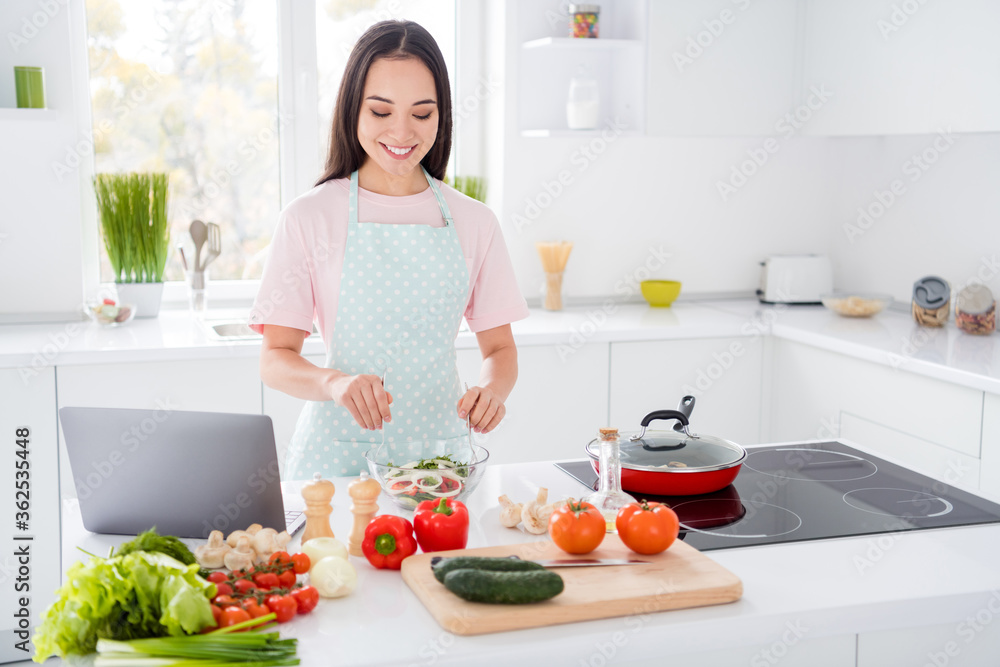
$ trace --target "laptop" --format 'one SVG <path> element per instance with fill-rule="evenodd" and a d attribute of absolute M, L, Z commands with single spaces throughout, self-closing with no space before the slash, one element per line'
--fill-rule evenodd
<path fill-rule="evenodd" d="M 84 527 L 94 533 L 134 535 L 154 527 L 161 534 L 189 538 L 206 538 L 213 529 L 228 534 L 256 523 L 294 534 L 304 523 L 305 517 L 301 510 L 284 511 L 272 418 L 262 415 L 187 411 L 78 407 L 62 407 L 59 414 Z"/>

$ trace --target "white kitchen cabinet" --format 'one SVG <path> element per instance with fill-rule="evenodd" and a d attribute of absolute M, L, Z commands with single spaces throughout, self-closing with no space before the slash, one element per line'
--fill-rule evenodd
<path fill-rule="evenodd" d="M 606 425 L 608 404 L 608 343 L 585 344 L 571 353 L 555 345 L 518 347 L 518 380 L 506 403 L 507 415 L 495 432 L 479 437 L 479 441 L 490 451 L 490 462 L 509 463 L 586 457 L 584 447 L 594 436 L 599 427 Z M 478 349 L 459 350 L 459 372 L 471 386 L 478 381 L 482 358 Z"/>
<path fill-rule="evenodd" d="M 609 424 L 622 430 L 638 430 L 641 419 L 653 410 L 676 409 L 679 399 L 688 393 L 696 397 L 696 403 L 692 416 L 693 431 L 709 433 L 743 444 L 760 443 L 761 383 L 763 340 L 759 337 L 736 337 L 611 343 L 610 416 Z"/>
<path fill-rule="evenodd" d="M 54 591 L 60 586 L 62 570 L 60 544 L 60 503 L 57 449 L 55 368 L 24 367 L 0 370 L 0 395 L 2 402 L 0 413 L 0 436 L 5 454 L 4 485 L 8 511 L 4 524 L 5 547 L 0 560 L 0 584 L 5 592 L 0 597 L 0 634 L 10 639 L 10 629 L 17 629 L 15 614 L 21 598 L 28 598 L 31 626 L 38 626 L 42 612 L 54 601 Z M 27 549 L 27 562 L 22 562 L 14 552 Z M 19 529 L 15 521 L 27 521 L 23 529 Z M 7 646 L 0 655 L 14 655 Z M 26 503 L 28 508 L 22 511 L 15 503 Z M 15 514 L 26 510 L 28 518 Z"/>
<path fill-rule="evenodd" d="M 260 414 L 262 410 L 258 358 L 252 357 L 232 359 L 204 359 L 180 362 L 170 361 L 63 366 L 57 369 L 58 407 L 73 406 L 227 412 Z M 60 459 L 65 465 L 61 466 L 62 497 L 75 497 L 75 487 L 65 450 L 64 438 L 60 429 Z"/>
<path fill-rule="evenodd" d="M 307 401 L 294 397 L 262 384 L 262 400 L 263 414 L 270 416 L 273 424 L 279 464 L 283 472 L 287 449 L 293 434 L 297 420 Z M 305 359 L 318 366 L 323 366 L 325 362 L 325 355 L 304 355 Z"/>
<path fill-rule="evenodd" d="M 897 630 L 865 633 L 858 635 L 857 658 L 857 667 L 990 667 L 998 664 L 1000 653 L 1000 593 L 995 591 L 991 593 L 983 593 L 979 604 L 969 607 L 965 619 L 961 622 Z"/>
<path fill-rule="evenodd" d="M 986 393 L 984 396 L 983 409 L 980 481 L 980 489 L 984 492 L 1000 498 L 1000 395 Z"/>
<path fill-rule="evenodd" d="M 877 452 L 884 452 L 917 469 L 934 471 L 953 454 L 956 460 L 979 459 L 982 416 L 982 395 L 980 391 L 786 340 L 775 340 L 773 344 L 770 414 L 771 431 L 767 440 L 776 441 L 837 437 L 844 434 L 842 421 L 846 420 L 859 442 Z M 890 431 L 896 433 L 890 438 L 881 437 Z"/>

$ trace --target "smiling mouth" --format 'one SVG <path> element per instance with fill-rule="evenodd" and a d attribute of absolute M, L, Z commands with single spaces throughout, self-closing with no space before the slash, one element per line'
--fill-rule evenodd
<path fill-rule="evenodd" d="M 380 143 L 381 146 L 393 157 L 397 159 L 405 159 L 413 150 L 414 146 L 404 147 L 396 147 Z"/>

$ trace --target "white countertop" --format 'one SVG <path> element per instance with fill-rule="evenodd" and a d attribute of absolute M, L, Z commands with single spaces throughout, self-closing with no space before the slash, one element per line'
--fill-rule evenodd
<path fill-rule="evenodd" d="M 512 325 L 516 341 L 521 346 L 770 335 L 799 342 L 1000 395 L 1000 335 L 974 336 L 959 331 L 951 320 L 941 329 L 917 327 L 908 314 L 889 310 L 870 318 L 857 319 L 841 317 L 819 306 L 763 306 L 754 299 L 681 301 L 666 309 L 655 309 L 642 304 L 621 304 L 609 299 L 603 304 L 555 312 L 533 309 L 530 317 Z M 89 322 L 0 326 L 0 368 L 220 358 L 250 358 L 259 356 L 259 340 L 221 340 L 210 335 L 207 326 L 222 321 L 243 321 L 247 312 L 240 310 L 210 312 L 205 322 L 196 321 L 187 310 L 163 310 L 158 318 L 137 319 L 123 327 L 106 329 Z M 317 335 L 305 340 L 304 354 L 323 354 L 323 342 Z M 475 349 L 475 335 L 465 330 L 457 338 L 457 348 Z"/>
<path fill-rule="evenodd" d="M 773 642 L 793 623 L 815 638 L 962 621 L 970 610 L 984 605 L 991 592 L 1000 589 L 1000 571 L 994 561 L 1000 538 L 1000 524 L 925 530 L 888 535 L 830 539 L 799 543 L 708 551 L 707 555 L 740 577 L 744 585 L 743 599 L 731 604 L 469 637 L 454 636 L 439 627 L 395 571 L 375 570 L 363 559 L 351 558 L 359 573 L 359 589 L 349 598 L 322 601 L 315 611 L 281 627 L 283 635 L 298 637 L 302 664 L 399 665 L 434 665 L 588 664 L 597 644 L 622 631 L 627 638 L 615 660 L 622 663 L 661 655 L 665 646 L 675 654 L 761 645 Z M 499 526 L 497 496 L 504 492 L 514 499 L 533 498 L 538 486 L 547 486 L 553 499 L 580 495 L 582 486 L 547 462 L 491 466 L 468 503 L 472 520 L 469 547 L 527 542 L 544 538 Z M 73 500 L 63 511 L 63 570 L 80 555 L 77 546 L 99 555 L 126 538 L 91 534 L 83 530 Z M 338 538 L 347 539 L 351 521 L 345 479 L 334 479 L 337 487 L 331 524 Z M 384 496 L 380 498 L 381 513 L 395 511 Z M 859 567 L 859 559 L 872 559 L 871 567 Z"/>

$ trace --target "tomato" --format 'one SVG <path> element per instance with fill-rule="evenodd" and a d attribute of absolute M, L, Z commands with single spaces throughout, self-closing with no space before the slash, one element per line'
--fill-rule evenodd
<path fill-rule="evenodd" d="M 293 569 L 296 574 L 304 574 L 308 572 L 311 566 L 311 562 L 309 556 L 304 553 L 298 553 L 291 556 Z"/>
<path fill-rule="evenodd" d="M 297 613 L 304 614 L 311 612 L 317 605 L 319 600 L 319 594 L 316 588 L 308 585 L 294 590 L 290 593 L 297 605 Z"/>
<path fill-rule="evenodd" d="M 594 505 L 584 502 L 575 503 L 571 502 L 561 507 L 550 515 L 549 526 L 549 534 L 555 544 L 564 551 L 573 554 L 586 554 L 597 548 L 602 542 L 607 531 L 607 525 L 604 518 Z"/>
<path fill-rule="evenodd" d="M 219 627 L 227 627 L 252 619 L 251 615 L 244 609 L 238 606 L 228 606 L 222 609 Z"/>
<path fill-rule="evenodd" d="M 243 569 L 235 570 L 231 573 L 234 578 L 244 578 L 251 577 L 255 570 L 254 566 L 252 565 L 247 568 Z"/>
<path fill-rule="evenodd" d="M 258 589 L 257 585 L 252 581 L 248 579 L 238 579 L 233 583 L 233 587 L 238 594 L 245 594 L 250 591 Z"/>
<path fill-rule="evenodd" d="M 114 306 L 116 302 L 112 299 L 108 298 L 104 298 L 102 301 L 103 306 L 104 305 L 109 305 Z"/>
<path fill-rule="evenodd" d="M 219 583 L 224 582 L 228 579 L 228 575 L 224 572 L 220 571 L 213 571 L 206 577 L 207 581 L 214 583 Z"/>
<path fill-rule="evenodd" d="M 294 570 L 290 569 L 281 573 L 278 577 L 279 585 L 284 588 L 290 588 L 295 585 L 297 580 Z"/>
<path fill-rule="evenodd" d="M 292 562 L 291 557 L 286 551 L 276 551 L 270 556 L 269 563 L 278 563 L 282 565 L 291 565 Z"/>
<path fill-rule="evenodd" d="M 675 512 L 667 506 L 660 503 L 642 501 L 641 503 L 632 503 L 620 509 L 616 519 L 616 526 L 620 538 L 627 547 L 638 553 L 648 555 L 660 553 L 670 547 L 679 534 L 679 521 Z"/>
<path fill-rule="evenodd" d="M 266 598 L 265 602 L 270 611 L 275 613 L 277 623 L 283 623 L 288 621 L 296 615 L 297 611 L 297 604 L 294 598 L 289 595 L 271 595 Z"/>
<path fill-rule="evenodd" d="M 233 595 L 233 587 L 226 581 L 216 583 L 216 595 Z"/>
<path fill-rule="evenodd" d="M 210 605 L 216 627 L 219 625 L 222 613 L 222 608 L 214 604 Z"/>
<path fill-rule="evenodd" d="M 279 576 L 270 572 L 258 572 L 253 575 L 253 582 L 258 587 L 262 589 L 269 589 L 279 586 Z"/>
<path fill-rule="evenodd" d="M 243 608 L 249 613 L 252 618 L 257 618 L 271 613 L 266 604 L 260 604 L 253 598 L 247 598 L 243 600 Z"/>
<path fill-rule="evenodd" d="M 224 608 L 227 606 L 239 605 L 239 602 L 229 594 L 224 594 L 222 595 L 216 595 L 212 600 L 213 603 L 219 606 Z"/>

